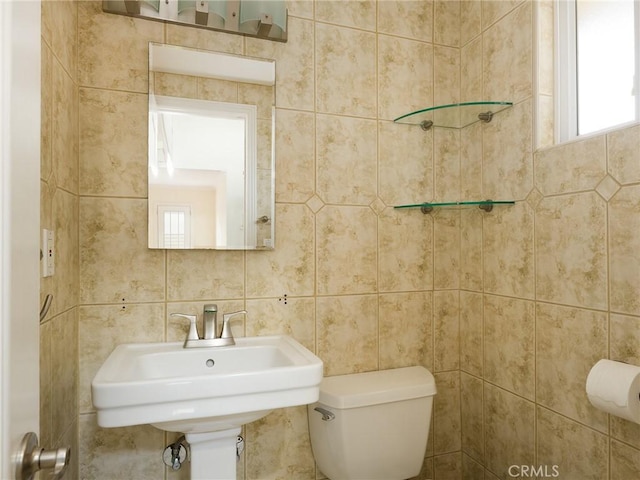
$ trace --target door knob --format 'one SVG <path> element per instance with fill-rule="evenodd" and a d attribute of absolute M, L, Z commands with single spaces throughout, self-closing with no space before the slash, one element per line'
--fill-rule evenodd
<path fill-rule="evenodd" d="M 15 480 L 31 480 L 37 471 L 42 470 L 54 470 L 50 473 L 57 478 L 65 470 L 70 458 L 70 448 L 62 448 L 47 450 L 38 446 L 38 436 L 33 432 L 28 432 L 23 438 L 15 462 L 16 466 Z"/>

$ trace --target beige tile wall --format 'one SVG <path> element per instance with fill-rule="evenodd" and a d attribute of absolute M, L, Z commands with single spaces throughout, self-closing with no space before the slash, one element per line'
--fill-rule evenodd
<path fill-rule="evenodd" d="M 51 307 L 40 328 L 40 445 L 55 447 L 69 446 L 72 450 L 71 462 L 64 476 L 65 480 L 78 478 L 78 360 L 77 345 L 78 329 L 79 241 L 78 232 L 79 186 L 78 152 L 79 148 L 78 116 L 77 37 L 77 5 L 72 2 L 43 2 L 41 24 L 41 198 L 41 227 L 54 231 L 56 248 L 55 275 L 40 280 L 40 299 L 42 303 L 47 294 L 54 295 Z"/>
<path fill-rule="evenodd" d="M 289 333 L 325 361 L 325 374 L 332 375 L 420 364 L 434 371 L 440 389 L 423 478 L 461 476 L 461 438 L 458 322 L 459 244 L 450 242 L 460 227 L 458 215 L 424 216 L 418 212 L 393 210 L 395 204 L 426 200 L 458 190 L 459 170 L 456 166 L 458 135 L 441 137 L 392 122 L 393 117 L 434 103 L 434 96 L 452 102 L 459 96 L 458 30 L 445 28 L 459 8 L 441 2 L 298 2 L 289 4 L 289 41 L 284 44 L 105 14 L 97 2 L 78 2 L 80 158 L 79 217 L 80 245 L 79 372 L 80 478 L 108 480 L 134 476 L 136 480 L 188 477 L 188 466 L 176 474 L 164 468 L 159 454 L 171 438 L 148 426 L 105 430 L 98 427 L 90 397 L 90 381 L 105 358 L 119 342 L 181 340 L 186 334 L 185 326 L 169 318 L 170 312 L 201 312 L 204 303 L 216 302 L 224 312 L 246 308 L 250 314 L 233 326 L 236 335 Z M 147 78 L 147 50 L 150 40 L 276 60 L 277 153 L 276 178 L 276 250 L 267 252 L 147 250 L 146 129 L 134 127 L 146 124 Z M 239 479 L 321 479 L 311 455 L 305 407 L 283 409 L 245 427 L 246 449 L 237 469 Z M 434 148 L 455 159 L 433 168 Z M 436 71 L 442 71 L 447 80 L 437 80 Z"/>
<path fill-rule="evenodd" d="M 486 99 L 515 101 L 514 108 L 495 117 L 493 123 L 462 131 L 461 162 L 469 166 L 470 179 L 463 179 L 462 190 L 487 198 L 508 198 L 518 200 L 516 206 L 486 214 L 479 222 L 473 214 L 462 214 L 461 277 L 461 371 L 463 479 L 508 479 L 510 465 L 546 466 L 549 474 L 556 464 L 560 478 L 627 480 L 640 477 L 640 426 L 595 410 L 585 396 L 585 379 L 592 365 L 600 358 L 639 363 L 640 267 L 638 254 L 640 243 L 640 127 L 635 126 L 534 152 L 532 144 L 550 145 L 548 113 L 542 108 L 554 91 L 549 81 L 551 33 L 546 29 L 553 9 L 550 1 L 463 1 L 461 21 L 461 89 L 465 101 L 481 91 Z M 532 106 L 537 102 L 537 118 Z"/>
<path fill-rule="evenodd" d="M 248 308 L 247 320 L 234 326 L 236 335 L 289 333 L 324 358 L 329 375 L 422 363 L 435 373 L 439 389 L 423 478 L 506 478 L 509 464 L 557 464 L 563 478 L 628 479 L 640 476 L 640 427 L 594 410 L 582 393 L 586 373 L 598 357 L 640 363 L 640 266 L 637 259 L 640 218 L 640 130 L 637 126 L 535 153 L 533 142 L 548 134 L 549 124 L 537 133 L 540 105 L 549 99 L 548 85 L 534 96 L 534 63 L 545 64 L 532 47 L 549 41 L 534 37 L 535 18 L 548 15 L 548 2 L 516 1 L 291 2 L 289 43 L 280 44 L 100 13 L 99 2 L 78 2 L 77 81 L 72 64 L 73 39 L 60 40 L 74 28 L 74 3 L 44 13 L 53 20 L 43 30 L 43 99 L 43 159 L 43 190 L 56 201 L 43 200 L 43 224 L 72 225 L 78 218 L 80 273 L 69 272 L 41 289 L 55 291 L 60 302 L 43 328 L 43 359 L 55 357 L 57 338 L 79 336 L 80 478 L 187 478 L 187 472 L 168 473 L 157 454 L 170 439 L 154 428 L 98 429 L 89 394 L 89 382 L 112 347 L 121 342 L 174 340 L 185 336 L 184 327 L 167 320 L 170 312 L 199 312 L 205 302 L 215 301 L 225 310 Z M 162 42 L 277 59 L 277 248 L 272 252 L 165 252 L 146 249 L 145 133 L 135 136 L 123 123 L 146 124 L 147 42 Z M 310 452 L 304 408 L 279 411 L 245 428 L 247 448 L 239 466 L 239 479 L 314 479 L 318 475 Z M 477 125 L 459 132 L 424 132 L 391 123 L 394 116 L 435 103 L 479 99 L 511 100 L 517 104 L 487 125 Z M 389 208 L 398 203 L 453 197 L 512 198 L 519 204 L 486 214 L 474 211 L 440 212 L 429 216 Z M 43 369 L 44 408 L 74 400 L 72 373 L 51 359 L 56 371 Z M 73 253 L 73 225 L 66 238 Z M 69 165 L 79 155 L 79 169 Z M 71 125 L 79 120 L 79 136 Z"/>

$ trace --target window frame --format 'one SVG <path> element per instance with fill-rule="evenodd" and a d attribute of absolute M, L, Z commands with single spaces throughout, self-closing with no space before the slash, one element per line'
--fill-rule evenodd
<path fill-rule="evenodd" d="M 555 105 L 554 121 L 555 129 L 555 143 L 558 144 L 586 136 L 594 135 L 613 129 L 618 129 L 626 125 L 640 122 L 640 0 L 634 0 L 635 58 L 635 76 L 634 80 L 635 102 L 635 118 L 631 121 L 620 124 L 612 125 L 602 130 L 582 134 L 578 134 L 578 101 L 577 74 L 578 70 L 577 59 L 577 31 L 576 0 L 556 0 L 554 32 L 556 41 L 554 60 L 555 73 L 555 85 L 554 89 Z"/>

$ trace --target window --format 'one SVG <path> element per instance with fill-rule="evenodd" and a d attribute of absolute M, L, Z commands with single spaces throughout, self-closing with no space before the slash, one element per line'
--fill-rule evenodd
<path fill-rule="evenodd" d="M 557 73 L 556 112 L 557 137 L 559 141 L 565 141 L 580 135 L 584 135 L 625 123 L 640 120 L 640 75 L 638 71 L 640 60 L 640 0 L 559 0 L 556 4 L 556 34 L 557 41 L 556 69 Z"/>
<path fill-rule="evenodd" d="M 190 222 L 191 210 L 189 206 L 176 206 L 160 205 L 158 208 L 158 244 L 159 248 L 169 248 L 174 249 L 191 248 Z"/>

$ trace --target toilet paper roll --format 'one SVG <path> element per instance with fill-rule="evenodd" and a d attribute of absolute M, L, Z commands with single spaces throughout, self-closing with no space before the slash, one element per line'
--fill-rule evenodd
<path fill-rule="evenodd" d="M 605 359 L 601 359 L 594 365 L 589 373 L 586 383 L 586 390 L 590 403 L 597 408 L 611 414 L 631 421 L 640 424 L 640 367 L 620 362 Z"/>

